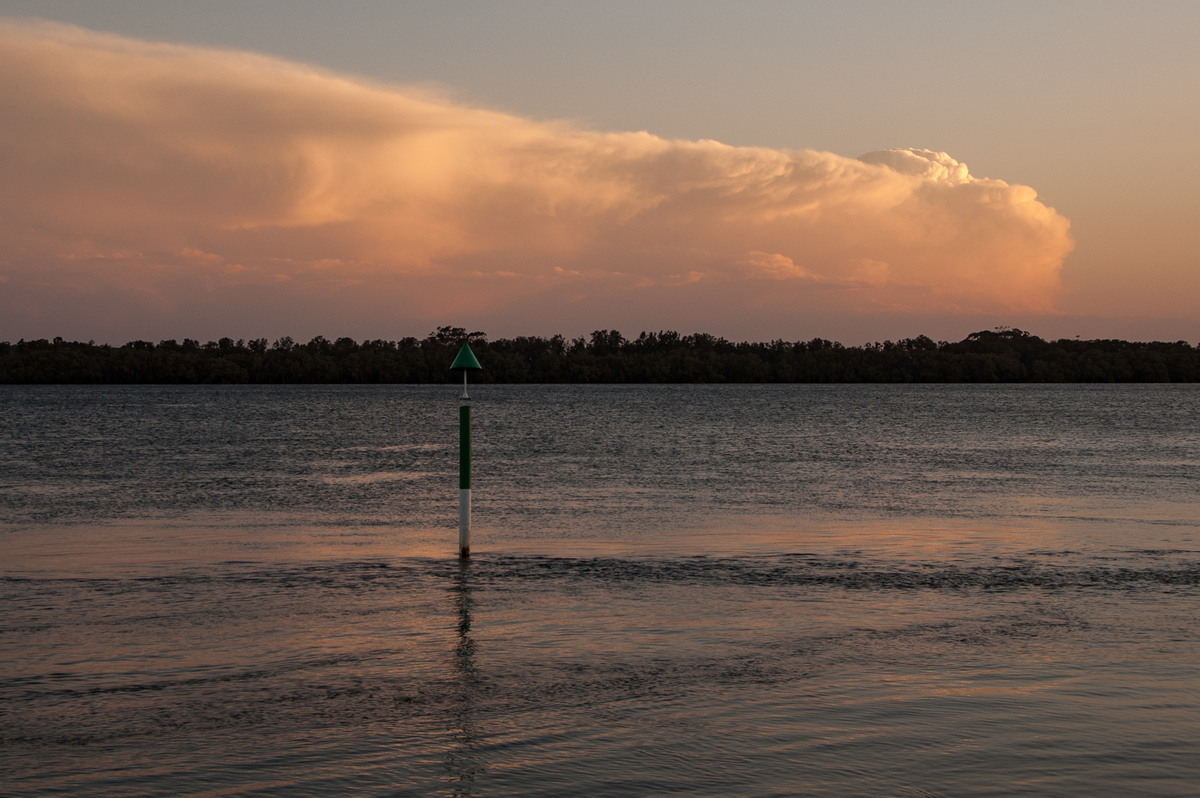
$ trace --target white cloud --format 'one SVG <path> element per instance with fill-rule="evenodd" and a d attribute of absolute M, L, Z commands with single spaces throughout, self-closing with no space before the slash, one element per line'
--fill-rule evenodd
<path fill-rule="evenodd" d="M 785 291 L 796 307 L 836 301 L 847 313 L 885 307 L 916 312 L 1047 311 L 1052 305 L 1062 260 L 1072 247 L 1067 220 L 1038 201 L 1033 189 L 975 177 L 950 155 L 919 149 L 892 150 L 851 158 L 824 152 L 726 146 L 715 141 L 670 141 L 645 133 L 600 133 L 467 107 L 416 89 L 371 84 L 256 55 L 140 42 L 63 26 L 0 22 L 0 73 L 18 78 L 0 83 L 0 155 L 6 176 L 0 187 L 0 281 L 25 292 L 42 314 L 81 312 L 88 294 L 125 297 L 133 313 L 232 301 L 245 286 L 277 288 L 263 298 L 293 307 L 322 308 L 332 326 L 372 306 L 436 316 L 473 308 L 529 307 L 530 295 L 565 296 L 597 304 L 652 288 L 677 301 L 710 301 L 736 282 L 741 298 L 772 301 Z M 45 283 L 50 275 L 72 286 L 58 297 Z"/>

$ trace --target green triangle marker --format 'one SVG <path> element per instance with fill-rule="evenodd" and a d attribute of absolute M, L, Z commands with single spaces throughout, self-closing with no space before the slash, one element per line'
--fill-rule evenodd
<path fill-rule="evenodd" d="M 465 369 L 482 370 L 482 367 L 467 343 L 464 343 L 460 349 L 450 369 Z"/>

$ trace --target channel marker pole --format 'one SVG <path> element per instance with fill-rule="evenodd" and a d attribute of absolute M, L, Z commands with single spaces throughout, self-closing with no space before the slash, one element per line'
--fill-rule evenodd
<path fill-rule="evenodd" d="M 482 370 L 481 366 L 467 343 L 463 343 L 450 369 L 461 369 L 463 374 L 463 392 L 460 398 L 463 402 L 459 409 L 460 465 L 459 488 L 460 501 L 459 518 L 459 559 L 467 559 L 470 555 L 471 489 L 471 413 L 470 398 L 467 391 L 469 370 Z"/>

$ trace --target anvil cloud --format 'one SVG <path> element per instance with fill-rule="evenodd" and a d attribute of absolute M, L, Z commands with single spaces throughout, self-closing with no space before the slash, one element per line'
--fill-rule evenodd
<path fill-rule="evenodd" d="M 694 306 L 696 319 L 774 313 L 781 319 L 810 312 L 1035 313 L 1052 310 L 1062 262 L 1072 246 L 1068 222 L 1027 187 L 975 177 L 949 154 L 902 148 L 850 158 L 825 152 L 728 146 L 714 141 L 669 141 L 647 133 L 606 133 L 464 106 L 425 89 L 380 85 L 258 55 L 143 42 L 60 25 L 0 22 L 0 159 L 0 307 L 8 317 L 6 331 L 62 319 L 85 319 L 97 330 L 135 330 L 129 319 L 208 320 L 233 334 L 265 319 L 277 327 L 300 315 L 339 335 L 352 321 L 375 315 L 449 323 L 461 318 L 528 318 L 531 332 L 544 332 L 538 308 L 600 316 L 606 308 L 644 308 L 643 328 L 656 328 L 655 308 Z"/>

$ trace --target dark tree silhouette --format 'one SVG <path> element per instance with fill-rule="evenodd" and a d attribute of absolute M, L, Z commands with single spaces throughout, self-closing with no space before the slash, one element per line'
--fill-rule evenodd
<path fill-rule="evenodd" d="M 479 379 L 493 383 L 946 382 L 1200 382 L 1200 349 L 1184 341 L 1139 343 L 1116 340 L 1045 340 L 1013 327 L 976 332 L 957 342 L 936 342 L 926 336 L 850 347 L 826 339 L 736 343 L 704 333 L 682 335 L 675 331 L 643 332 L 631 340 L 615 330 L 599 330 L 581 338 L 523 336 L 490 341 L 484 332 L 443 325 L 421 340 L 410 337 L 395 341 L 314 338 L 302 345 L 285 336 L 268 345 L 267 339 L 235 340 L 227 337 L 201 345 L 197 340 L 131 341 L 119 347 L 67 341 L 61 338 L 0 343 L 0 383 L 94 384 L 113 383 L 437 383 L 453 379 L 447 368 L 461 344 L 468 341 L 485 367 Z"/>

